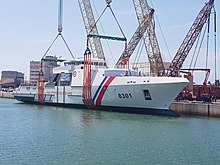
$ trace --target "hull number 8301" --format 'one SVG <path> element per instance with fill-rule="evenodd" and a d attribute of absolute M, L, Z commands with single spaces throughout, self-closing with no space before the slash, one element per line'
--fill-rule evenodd
<path fill-rule="evenodd" d="M 119 93 L 118 96 L 120 99 L 128 98 L 132 98 L 132 94 L 130 93 Z"/>

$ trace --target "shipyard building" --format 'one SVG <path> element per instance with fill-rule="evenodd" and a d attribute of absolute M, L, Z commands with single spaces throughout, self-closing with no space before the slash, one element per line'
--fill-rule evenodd
<path fill-rule="evenodd" d="M 1 88 L 15 88 L 23 84 L 24 82 L 24 73 L 19 72 L 15 71 L 2 71 L 1 76 Z"/>
<path fill-rule="evenodd" d="M 46 81 L 48 81 L 53 75 L 53 68 L 54 68 L 58 66 L 57 61 L 57 57 L 55 56 L 46 56 L 42 62 L 42 68 L 44 75 L 45 82 Z M 40 72 L 41 61 L 30 61 L 30 85 L 35 86 L 37 85 L 39 72 Z"/>

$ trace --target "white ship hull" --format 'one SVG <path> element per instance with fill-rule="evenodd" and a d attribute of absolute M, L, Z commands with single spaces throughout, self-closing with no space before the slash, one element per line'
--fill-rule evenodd
<path fill-rule="evenodd" d="M 85 105 L 85 103 L 83 100 L 83 69 L 74 69 L 67 72 L 71 72 L 71 81 L 68 86 L 64 85 L 54 86 L 56 85 L 46 85 L 44 89 L 44 97 L 43 104 L 48 105 L 55 105 L 82 108 L 89 107 L 87 108 L 106 110 L 115 111 L 119 111 L 137 113 L 151 113 L 158 114 L 170 111 L 169 108 L 170 105 L 178 95 L 184 87 L 188 84 L 188 80 L 184 78 L 170 77 L 156 77 L 122 76 L 115 76 L 108 73 L 114 71 L 119 71 L 114 69 L 110 71 L 107 69 L 93 69 L 92 73 L 91 92 L 92 106 Z M 14 97 L 18 100 L 28 103 L 39 103 L 38 98 L 38 93 L 37 88 L 33 89 L 28 88 L 28 90 L 26 86 L 22 87 L 14 93 Z"/>

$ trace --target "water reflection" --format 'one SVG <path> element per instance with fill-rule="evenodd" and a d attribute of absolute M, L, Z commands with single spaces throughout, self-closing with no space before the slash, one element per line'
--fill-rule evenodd
<path fill-rule="evenodd" d="M 100 120 L 102 119 L 102 115 L 100 111 L 96 110 L 84 110 L 82 113 L 82 117 L 81 121 L 84 127 L 90 126 L 88 125 L 94 120 L 98 120 L 96 119 Z"/>
<path fill-rule="evenodd" d="M 44 105 L 37 105 L 37 110 L 41 111 L 42 110 L 43 110 Z"/>

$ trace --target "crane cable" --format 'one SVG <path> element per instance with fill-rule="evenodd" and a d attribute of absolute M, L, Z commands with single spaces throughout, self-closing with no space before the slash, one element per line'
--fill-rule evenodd
<path fill-rule="evenodd" d="M 44 54 L 42 58 L 43 59 L 47 54 L 55 42 L 60 35 L 64 43 L 72 57 L 74 60 L 74 56 L 72 52 L 67 43 L 62 34 L 63 26 L 62 27 L 63 19 L 63 0 L 59 0 L 58 15 L 58 33 L 54 40 L 53 41 Z"/>
<path fill-rule="evenodd" d="M 198 53 L 195 59 L 196 50 L 197 52 L 197 47 L 198 47 L 201 35 L 201 32 L 198 36 L 198 39 L 195 45 L 194 52 L 193 50 L 193 54 L 189 67 L 190 70 L 193 64 L 194 58 L 196 62 L 197 60 L 198 56 Z M 195 68 L 196 63 L 195 61 L 194 63 L 194 67 L 192 68 Z M 203 36 L 204 38 L 204 35 Z M 201 44 L 201 43 L 200 42 L 200 44 Z"/>
<path fill-rule="evenodd" d="M 202 36 L 202 37 L 198 50 L 194 64 L 193 69 L 195 68 L 198 58 L 198 56 L 199 56 L 202 45 L 205 35 L 205 32 L 207 28 L 207 25 L 204 30 L 204 32 Z"/>
<path fill-rule="evenodd" d="M 206 30 L 207 30 L 207 36 L 206 51 L 206 60 L 205 65 L 206 63 L 206 70 L 208 65 L 208 60 L 209 46 L 209 42 L 210 26 L 210 18 L 209 16 L 207 23 L 205 27 L 204 34 L 203 32 L 202 38 L 200 43 L 198 52 L 197 53 L 195 61 L 193 66 L 193 70 L 195 68 L 198 58 L 199 53 L 202 45 L 202 43 L 204 39 Z M 216 13 L 214 9 L 214 29 L 215 45 L 215 52 L 216 50 Z M 190 68 L 191 68 L 193 60 L 194 60 L 194 58 L 196 50 L 194 50 L 193 57 L 191 61 L 189 69 Z M 216 51 L 215 53 L 215 78 L 216 76 Z M 195 49 L 197 49 L 198 44 L 200 36 L 201 36 L 201 32 L 197 41 L 197 43 Z"/>
<path fill-rule="evenodd" d="M 209 41 L 210 27 L 210 16 L 208 19 L 208 23 L 207 27 L 208 25 L 207 29 L 208 27 L 207 32 L 207 37 L 206 50 L 206 68 L 207 70 L 208 62 L 209 48 Z"/>
<path fill-rule="evenodd" d="M 214 6 L 213 5 L 214 13 L 214 47 L 215 51 L 214 49 L 215 53 L 214 51 L 215 57 L 215 83 L 216 85 L 217 75 L 217 63 L 216 65 L 217 59 L 217 53 L 216 55 L 217 50 L 215 49 L 217 49 L 217 45 L 215 44 L 217 44 L 216 35 L 217 34 L 216 27 L 216 22 L 217 20 L 216 15 L 216 11 Z"/>
<path fill-rule="evenodd" d="M 115 58 L 114 58 L 112 50 L 108 41 L 109 40 L 106 40 L 107 46 L 111 55 L 113 61 L 115 64 Z M 94 0 L 92 0 L 92 4 L 93 4 L 95 10 L 96 16 L 98 16 L 98 12 L 94 2 Z M 106 35 L 105 31 L 101 22 L 100 20 L 100 23 L 101 29 L 104 35 Z M 106 59 L 107 61 L 109 60 L 107 59 Z"/>
<path fill-rule="evenodd" d="M 161 35 L 163 40 L 168 53 L 170 60 L 172 60 L 171 53 L 170 54 L 170 49 L 169 48 L 166 40 L 162 29 L 158 18 L 156 12 L 154 13 L 156 14 L 154 14 L 156 18 L 156 20 L 158 24 Z M 152 8 L 153 7 L 154 9 L 154 6 L 152 0 L 150 0 Z"/>
<path fill-rule="evenodd" d="M 134 60 L 133 69 L 136 68 L 137 68 L 138 63 L 140 59 L 141 54 L 143 50 L 144 46 L 143 40 L 140 40 L 140 44 L 139 44 L 137 52 Z"/>
<path fill-rule="evenodd" d="M 114 19 L 115 19 L 116 22 L 118 27 L 119 27 L 121 34 L 122 32 L 123 38 L 115 37 L 108 37 L 107 39 L 119 40 L 124 41 L 125 41 L 127 45 L 127 39 L 126 38 L 124 33 L 115 15 L 110 5 L 111 1 L 110 2 L 106 1 L 107 4 L 103 11 L 93 26 L 90 31 L 88 36 L 90 36 L 90 34 L 95 26 L 96 26 L 99 21 L 104 13 L 105 13 L 106 9 L 109 8 L 112 14 Z M 94 37 L 98 37 L 100 36 L 96 36 Z"/>

